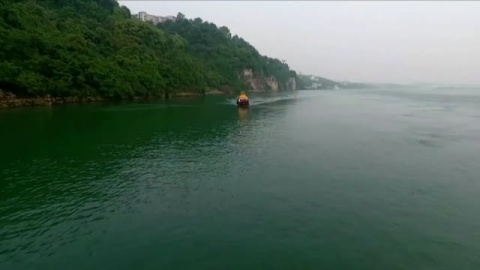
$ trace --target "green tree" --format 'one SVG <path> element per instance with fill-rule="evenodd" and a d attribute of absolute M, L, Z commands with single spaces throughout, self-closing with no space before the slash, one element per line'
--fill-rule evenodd
<path fill-rule="evenodd" d="M 135 97 L 169 96 L 179 92 L 192 92 L 203 93 L 210 88 L 222 90 L 241 89 L 247 87 L 240 75 L 245 68 L 251 69 L 261 76 L 276 76 L 284 90 L 289 77 L 297 75 L 283 62 L 260 55 L 255 48 L 241 38 L 232 35 L 227 27 L 218 27 L 214 24 L 198 18 L 193 20 L 187 19 L 182 13 L 178 13 L 176 19 L 155 26 L 151 24 L 132 19 L 130 11 L 113 0 L 3 0 L 0 4 L 0 68 L 0 89 L 12 92 L 19 96 L 29 96 L 50 95 L 59 97 L 80 96 L 100 96 L 113 99 L 123 99 Z"/>

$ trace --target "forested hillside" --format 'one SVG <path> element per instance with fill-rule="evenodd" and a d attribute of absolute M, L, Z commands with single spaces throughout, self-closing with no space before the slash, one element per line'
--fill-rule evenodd
<path fill-rule="evenodd" d="M 296 73 L 290 70 L 288 65 L 279 60 L 260 55 L 256 49 L 243 39 L 236 35 L 232 36 L 229 29 L 224 26 L 218 28 L 215 24 L 203 21 L 199 18 L 191 20 L 185 19 L 183 14 L 179 14 L 176 21 L 167 21 L 158 25 L 159 28 L 172 35 L 179 35 L 186 40 L 187 47 L 187 52 L 195 57 L 205 63 L 207 84 L 212 87 L 221 88 L 227 86 L 233 86 L 237 88 L 245 87 L 245 81 L 242 76 L 238 76 L 239 71 L 247 70 L 251 70 L 254 76 L 266 78 L 273 76 L 278 81 L 280 89 L 288 89 L 288 82 L 289 78 L 296 77 Z"/>
<path fill-rule="evenodd" d="M 204 22 L 200 19 L 189 20 L 182 17 L 173 22 L 165 23 L 157 26 L 132 19 L 130 11 L 113 0 L 1 0 L 0 7 L 0 90 L 13 93 L 18 97 L 28 97 L 49 95 L 56 97 L 87 97 L 94 96 L 121 99 L 135 97 L 168 96 L 181 92 L 204 93 L 208 90 L 236 91 L 250 87 L 243 78 L 243 71 L 251 68 L 256 76 L 274 76 L 278 81 L 281 89 L 287 89 L 286 83 L 289 78 L 297 76 L 287 65 L 278 60 L 262 56 L 247 42 L 236 36 L 232 36 L 226 27 L 218 27 L 211 23 Z"/>

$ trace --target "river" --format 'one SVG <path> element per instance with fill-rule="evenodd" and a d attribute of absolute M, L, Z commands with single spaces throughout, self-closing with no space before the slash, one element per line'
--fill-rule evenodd
<path fill-rule="evenodd" d="M 303 91 L 275 94 L 253 94 L 250 109 L 238 109 L 231 98 L 211 96 L 162 102 L 82 105 L 0 110 L 0 269 L 480 269 L 480 89 L 412 90 L 379 89 L 324 91 Z"/>

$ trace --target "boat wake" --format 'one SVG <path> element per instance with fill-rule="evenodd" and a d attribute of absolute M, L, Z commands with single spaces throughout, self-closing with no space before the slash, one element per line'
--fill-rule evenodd
<path fill-rule="evenodd" d="M 282 101 L 289 100 L 297 99 L 299 97 L 295 95 L 289 95 L 287 96 L 268 97 L 264 97 L 258 96 L 256 97 L 254 96 L 250 98 L 250 106 L 257 106 L 267 104 L 269 104 Z M 236 105 L 236 98 L 232 98 L 234 99 L 227 99 L 225 102 L 228 104 L 237 106 Z"/>

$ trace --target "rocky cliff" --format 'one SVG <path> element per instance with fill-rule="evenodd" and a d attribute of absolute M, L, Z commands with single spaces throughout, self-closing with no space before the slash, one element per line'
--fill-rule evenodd
<path fill-rule="evenodd" d="M 289 90 L 297 90 L 297 86 L 296 79 L 295 77 L 292 77 L 288 79 L 287 86 Z"/>
<path fill-rule="evenodd" d="M 296 78 L 294 77 L 289 78 L 286 82 L 279 82 L 277 78 L 273 76 L 263 76 L 255 74 L 251 69 L 244 69 L 241 75 L 246 84 L 250 87 L 250 90 L 259 91 L 264 91 L 271 90 L 269 91 L 290 90 L 296 90 Z"/>

